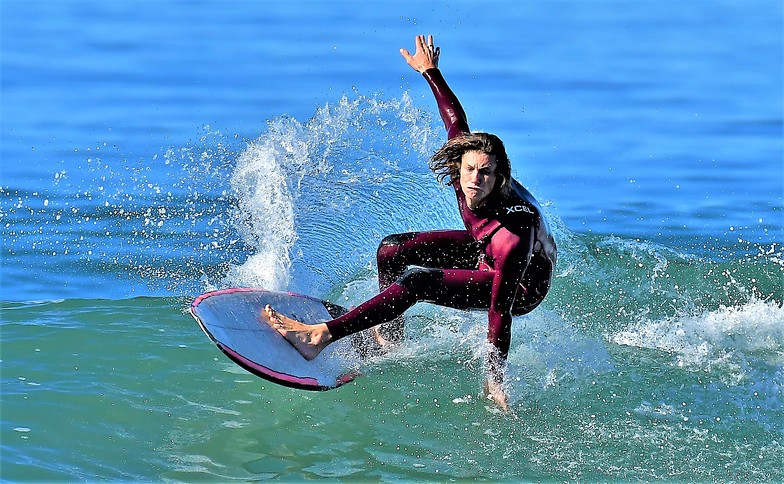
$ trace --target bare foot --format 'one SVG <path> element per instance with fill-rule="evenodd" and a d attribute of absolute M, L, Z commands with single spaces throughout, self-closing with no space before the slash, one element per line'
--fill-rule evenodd
<path fill-rule="evenodd" d="M 392 342 L 388 340 L 382 335 L 377 326 L 376 327 L 372 327 L 369 331 L 371 335 L 378 345 L 384 350 L 389 350 L 393 346 L 394 346 Z"/>
<path fill-rule="evenodd" d="M 305 359 L 310 360 L 314 359 L 331 342 L 332 337 L 327 326 L 323 323 L 312 325 L 303 324 L 277 312 L 268 305 L 260 313 L 261 318 L 274 329 L 278 331 Z"/>
<path fill-rule="evenodd" d="M 490 379 L 486 379 L 484 383 L 484 391 L 487 398 L 491 399 L 505 412 L 511 412 L 508 403 L 508 397 L 501 383 L 495 382 Z"/>

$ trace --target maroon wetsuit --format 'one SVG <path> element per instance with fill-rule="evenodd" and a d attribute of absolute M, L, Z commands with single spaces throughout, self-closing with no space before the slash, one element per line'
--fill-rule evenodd
<path fill-rule="evenodd" d="M 538 203 L 530 193 L 515 180 L 511 180 L 509 194 L 494 197 L 475 210 L 469 210 L 458 181 L 453 184 L 460 214 L 467 229 L 409 233 L 388 236 L 380 244 L 377 255 L 380 294 L 326 324 L 334 340 L 397 318 L 419 300 L 460 309 L 482 309 L 488 311 L 488 340 L 497 347 L 502 357 L 506 357 L 510 346 L 512 316 L 530 312 L 543 300 L 549 288 L 556 259 L 556 246 Z M 433 90 L 449 139 L 469 131 L 466 116 L 457 98 L 449 88 L 438 69 L 429 69 L 423 74 Z"/>

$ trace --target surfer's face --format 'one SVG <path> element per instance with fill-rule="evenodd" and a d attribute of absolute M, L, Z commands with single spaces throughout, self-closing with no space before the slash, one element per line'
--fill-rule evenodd
<path fill-rule="evenodd" d="M 466 200 L 469 209 L 473 210 L 479 207 L 486 199 L 493 189 L 496 181 L 496 157 L 479 151 L 468 151 L 462 155 L 460 169 L 460 186 Z"/>

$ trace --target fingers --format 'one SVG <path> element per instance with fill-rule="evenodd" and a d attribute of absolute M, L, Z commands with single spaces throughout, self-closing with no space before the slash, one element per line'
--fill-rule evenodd
<path fill-rule="evenodd" d="M 440 54 L 440 47 L 436 47 L 434 43 L 434 39 L 433 35 L 428 35 L 426 41 L 424 35 L 417 36 L 417 48 L 423 52 L 426 56 L 435 59 L 437 59 Z"/>
<path fill-rule="evenodd" d="M 417 50 L 422 52 L 426 52 L 427 46 L 425 40 L 425 36 L 423 35 L 418 35 L 417 38 Z"/>
<path fill-rule="evenodd" d="M 412 58 L 412 56 L 408 50 L 404 48 L 401 48 L 400 51 L 401 54 L 408 63 Z"/>

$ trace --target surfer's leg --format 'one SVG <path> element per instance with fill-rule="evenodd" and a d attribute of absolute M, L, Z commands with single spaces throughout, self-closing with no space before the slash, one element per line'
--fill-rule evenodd
<path fill-rule="evenodd" d="M 443 269 L 414 267 L 407 270 L 392 284 L 379 294 L 337 318 L 327 322 L 313 325 L 306 325 L 277 312 L 268 305 L 261 313 L 261 317 L 282 335 L 308 360 L 315 358 L 323 349 L 333 341 L 397 318 L 419 300 L 459 309 L 476 309 L 489 307 L 492 283 L 494 275 L 493 271 L 469 269 Z"/>
<path fill-rule="evenodd" d="M 468 231 L 462 230 L 442 230 L 438 231 L 416 232 L 390 235 L 383 239 L 377 251 L 377 259 L 379 291 L 382 292 L 392 285 L 411 266 L 417 266 L 437 268 L 475 268 L 479 254 L 478 247 Z M 376 340 L 382 344 L 387 341 L 397 342 L 403 339 L 404 331 L 404 324 L 401 316 L 379 326 Z"/>
<path fill-rule="evenodd" d="M 486 308 L 489 304 L 493 275 L 492 271 L 485 271 L 461 269 L 442 269 L 415 267 L 406 270 L 400 278 L 379 294 L 343 315 L 326 323 L 332 339 L 335 340 L 397 318 L 418 301 L 426 301 L 445 306 L 462 309 L 477 308 Z"/>

